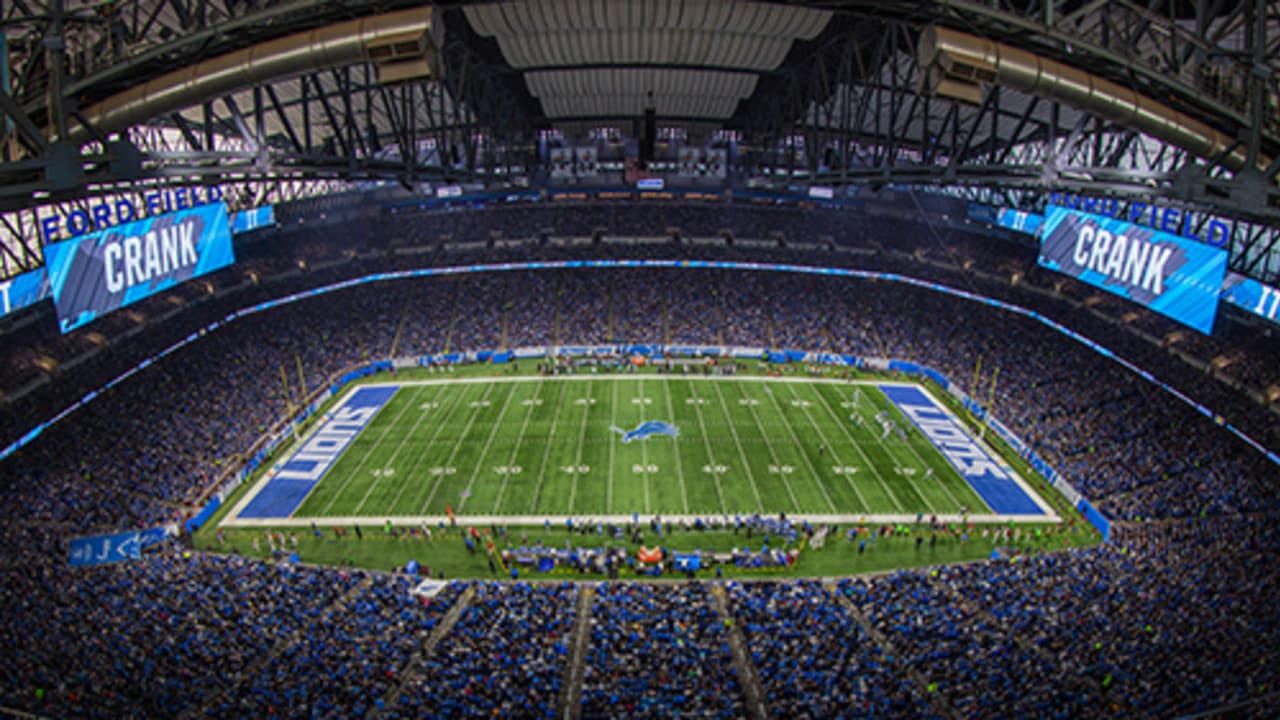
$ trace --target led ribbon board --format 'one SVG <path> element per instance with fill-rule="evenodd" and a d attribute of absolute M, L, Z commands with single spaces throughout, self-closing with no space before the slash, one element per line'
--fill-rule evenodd
<path fill-rule="evenodd" d="M 1140 304 L 1206 334 L 1211 334 L 1226 268 L 1227 251 L 1167 233 L 1109 218 L 1050 205 L 1045 212 L 1039 264 Z"/>
<path fill-rule="evenodd" d="M 1280 290 L 1236 273 L 1228 273 L 1223 285 L 1222 298 L 1228 302 L 1246 311 L 1271 322 L 1280 324 Z"/>
<path fill-rule="evenodd" d="M 235 263 L 225 206 L 220 202 L 121 225 L 72 240 L 51 244 L 45 247 L 46 265 L 61 330 L 65 333 L 94 320 L 101 315 L 138 301 L 188 280 Z"/>
<path fill-rule="evenodd" d="M 50 290 L 45 269 L 42 267 L 37 269 L 0 281 L 0 316 L 6 315 L 36 303 L 50 296 Z"/>

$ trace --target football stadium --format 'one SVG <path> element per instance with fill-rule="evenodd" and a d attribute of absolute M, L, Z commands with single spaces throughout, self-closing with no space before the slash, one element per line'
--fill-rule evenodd
<path fill-rule="evenodd" d="M 441 1 L 26 0 L 0 6 L 0 642 L 0 716 L 20 718 L 1151 718 L 1280 717 L 1280 509 L 1280 6 L 1273 2 L 570 0 Z"/>

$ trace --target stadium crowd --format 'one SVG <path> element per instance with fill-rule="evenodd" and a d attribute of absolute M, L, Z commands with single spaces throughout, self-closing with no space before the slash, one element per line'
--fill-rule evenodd
<path fill-rule="evenodd" d="M 50 428 L 0 465 L 1 586 L 0 706 L 55 716 L 350 716 L 381 710 L 395 714 L 551 716 L 561 693 L 579 589 L 575 584 L 455 583 L 430 603 L 409 596 L 409 579 L 162 549 L 132 563 L 86 570 L 65 568 L 65 539 L 100 529 L 144 527 L 185 518 L 203 492 L 302 397 L 345 369 L 375 359 L 482 348 L 621 342 L 791 347 L 911 360 L 937 368 L 977 398 L 993 398 L 994 412 L 1117 523 L 1108 546 L 841 582 L 837 592 L 810 582 L 729 585 L 729 617 L 718 616 L 705 585 L 606 584 L 595 589 L 582 698 L 584 716 L 744 715 L 744 696 L 727 641 L 737 622 L 773 714 L 788 717 L 945 715 L 1166 716 L 1268 697 L 1248 710 L 1263 718 L 1276 708 L 1280 623 L 1272 606 L 1280 576 L 1274 555 L 1276 467 L 1197 412 L 1110 361 L 1031 320 L 913 286 L 838 278 L 716 270 L 574 269 L 381 282 L 353 287 L 246 316 L 155 362 Z M 241 307 L 369 272 L 537 257 L 704 257 L 849 265 L 898 272 L 1007 300 L 1068 324 L 1212 408 L 1272 448 L 1280 447 L 1280 423 L 1238 387 L 1263 388 L 1280 380 L 1274 341 L 1233 336 L 1192 337 L 1143 312 L 1128 331 L 1115 323 L 1132 308 L 1105 299 L 1084 311 L 1084 286 L 1038 271 L 1025 252 L 960 237 L 941 246 L 897 220 L 857 227 L 823 212 L 678 205 L 659 215 L 644 208 L 527 208 L 391 218 L 386 239 L 365 228 L 334 238 L 317 229 L 247 252 L 240 265 L 61 337 L 38 321 L 9 333 L 0 355 L 6 403 L 0 414 L 0 436 L 6 444 L 100 385 Z M 592 234 L 623 225 L 634 235 L 770 237 L 837 248 L 789 249 L 660 245 L 449 249 L 448 238 Z M 467 589 L 474 596 L 430 655 L 422 648 L 447 611 Z M 379 245 L 433 244 L 428 253 L 400 254 Z M 1184 358 L 1224 361 L 1209 372 Z"/>

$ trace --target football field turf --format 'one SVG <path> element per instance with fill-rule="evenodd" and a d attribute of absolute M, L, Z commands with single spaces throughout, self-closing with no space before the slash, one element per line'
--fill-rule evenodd
<path fill-rule="evenodd" d="M 332 518 L 434 518 L 446 515 L 547 517 L 559 521 L 566 516 L 792 514 L 802 516 L 869 516 L 955 514 L 965 507 L 977 515 L 990 514 L 988 505 L 933 444 L 874 383 L 809 379 L 623 374 L 556 377 L 461 378 L 402 382 L 289 514 L 291 521 Z M 907 434 L 885 433 L 876 415 L 886 413 Z"/>

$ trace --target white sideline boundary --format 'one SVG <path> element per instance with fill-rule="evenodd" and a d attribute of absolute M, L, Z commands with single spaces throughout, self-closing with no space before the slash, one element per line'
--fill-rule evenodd
<path fill-rule="evenodd" d="M 434 531 L 442 522 L 447 529 L 451 525 L 447 515 L 423 516 L 347 516 L 316 518 L 258 519 L 241 519 L 225 521 L 220 525 L 229 529 L 296 527 L 309 527 L 314 522 L 321 528 L 338 525 L 382 526 L 388 521 L 401 528 L 426 526 Z M 551 522 L 552 535 L 563 534 L 566 520 L 572 517 L 575 531 L 584 525 L 593 526 L 597 523 L 625 524 L 632 521 L 632 515 L 559 515 L 553 516 L 531 515 L 455 515 L 458 528 L 489 526 L 525 526 L 542 528 L 547 521 Z M 805 520 L 815 525 L 824 524 L 850 525 L 864 523 L 873 525 L 916 523 L 916 514 L 890 514 L 868 515 L 844 514 L 787 515 L 796 525 Z M 984 514 L 967 516 L 967 521 L 977 524 L 997 524 L 1011 522 L 1018 524 L 1051 524 L 1061 520 L 1057 516 Z M 713 519 L 728 520 L 731 529 L 734 515 L 709 514 L 705 515 L 660 515 L 663 522 L 693 522 L 699 518 L 705 523 Z M 959 514 L 942 514 L 932 515 L 925 513 L 922 522 L 927 523 L 931 517 L 936 517 L 940 523 L 966 523 L 966 517 Z M 655 515 L 639 515 L 639 521 L 646 526 Z M 752 513 L 740 513 L 738 517 L 749 518 Z M 776 519 L 777 515 L 762 516 Z"/>
<path fill-rule="evenodd" d="M 1061 522 L 1061 518 L 1029 483 L 981 438 L 968 431 L 968 427 L 946 404 L 938 400 L 923 383 L 897 381 L 857 380 L 800 376 L 676 375 L 653 375 L 644 379 L 738 382 L 823 384 L 849 386 L 865 386 L 898 385 L 918 388 L 961 427 L 1013 476 L 1018 485 L 1045 511 L 1045 515 L 970 514 L 967 521 L 986 524 L 1012 522 L 1018 524 Z M 279 527 L 310 527 L 311 523 L 333 525 L 379 525 L 389 521 L 398 526 L 427 526 L 435 529 L 441 523 L 449 524 L 448 515 L 379 516 L 334 516 L 293 518 L 240 518 L 239 514 L 262 490 L 270 479 L 323 423 L 316 423 L 289 446 L 289 451 L 272 464 L 218 525 L 229 529 Z M 342 393 L 340 400 L 324 414 L 329 414 L 343 407 L 358 389 L 369 387 L 396 387 L 534 382 L 613 380 L 635 380 L 636 375 L 627 373 L 585 374 L 562 376 L 472 377 L 449 377 L 388 382 L 356 383 Z M 544 525 L 548 520 L 554 526 L 570 517 L 588 522 L 622 523 L 631 522 L 632 514 L 578 515 L 463 515 L 455 513 L 458 525 Z M 847 514 L 796 514 L 795 519 L 803 519 L 815 524 L 845 524 L 865 522 L 872 524 L 907 524 L 916 522 L 916 514 L 887 514 L 869 515 Z M 703 515 L 663 515 L 663 520 L 693 522 L 697 519 L 725 518 L 733 515 L 707 514 Z M 964 516 L 958 514 L 937 515 L 942 523 L 964 522 Z M 654 517 L 641 515 L 641 521 Z"/>

